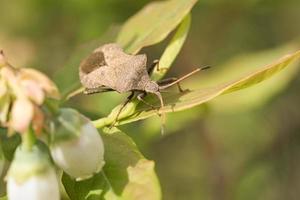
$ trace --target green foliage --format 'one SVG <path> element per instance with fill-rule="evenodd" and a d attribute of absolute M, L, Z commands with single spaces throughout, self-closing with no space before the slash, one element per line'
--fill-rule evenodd
<path fill-rule="evenodd" d="M 257 108 L 263 106 L 273 97 L 283 91 L 298 74 L 300 68 L 296 65 L 300 62 L 293 62 L 281 73 L 274 74 L 271 78 L 264 81 L 263 84 L 259 84 L 241 91 L 227 95 L 223 95 L 210 102 L 210 106 L 214 108 L 215 111 L 222 112 L 240 112 Z M 248 53 L 236 56 L 230 59 L 219 67 L 217 68 L 221 68 L 205 75 L 198 81 L 193 83 L 206 87 L 212 84 L 220 84 L 234 78 L 240 74 L 245 74 L 249 71 L 258 69 L 260 64 L 267 64 L 279 57 L 287 52 L 295 52 L 299 47 L 296 41 L 274 48 L 261 51 L 257 51 L 253 53 Z"/>
<path fill-rule="evenodd" d="M 143 191 L 144 199 L 159 199 L 159 188 L 153 170 L 153 163 L 142 159 L 142 155 L 135 150 L 128 151 L 128 146 L 121 150 L 116 148 L 124 146 L 116 143 L 123 140 L 124 134 L 117 131 L 112 135 L 108 134 L 104 134 L 104 143 L 107 150 L 105 159 L 107 162 L 103 171 L 89 180 L 78 182 L 73 181 L 65 174 L 63 179 L 67 192 L 72 199 L 78 199 L 109 198 L 116 199 L 120 198 L 125 199 L 137 199 L 137 197 L 127 197 L 133 193 L 138 190 Z M 166 69 L 161 71 L 154 71 L 153 78 L 157 80 L 162 78 L 175 59 L 183 45 L 187 36 L 189 30 L 191 17 L 187 13 L 191 8 L 195 1 L 186 2 L 182 1 L 172 1 L 153 3 L 149 5 L 137 14 L 128 20 L 120 31 L 117 41 L 130 53 L 137 53 L 141 48 L 161 42 L 181 21 L 181 23 L 160 59 L 160 67 Z M 165 102 L 166 106 L 161 112 L 175 112 L 191 108 L 210 101 L 221 95 L 244 89 L 257 84 L 268 79 L 291 64 L 300 57 L 300 50 L 295 53 L 288 55 L 273 63 L 265 66 L 238 78 L 234 77 L 230 80 L 216 85 L 192 91 L 187 91 L 183 93 L 173 92 L 163 94 L 163 98 Z M 147 118 L 157 114 L 157 110 L 151 109 L 148 106 L 140 104 L 136 99 L 126 106 L 119 116 L 119 120 L 116 125 L 124 124 Z M 141 189 L 143 187 L 131 182 L 131 176 L 136 176 L 134 172 L 137 167 L 146 179 L 152 180 L 152 184 L 147 184 L 149 193 Z M 102 128 L 112 124 L 121 105 L 115 107 L 109 116 L 94 121 L 95 127 Z M 153 105 L 159 107 L 159 103 L 155 97 L 147 97 L 146 100 Z M 176 12 L 176 17 L 170 18 L 172 11 Z M 183 8 L 180 13 L 173 7 L 179 7 Z M 114 163 L 121 158 L 126 158 L 120 162 Z M 146 194 L 156 194 L 154 198 Z M 109 136 L 113 136 L 114 140 L 110 140 Z M 139 154 L 139 156 L 131 154 L 133 152 Z M 143 160 L 137 162 L 136 157 Z M 162 12 L 162 10 L 168 10 L 169 12 Z M 180 5 L 184 3 L 187 7 Z M 132 165 L 136 167 L 127 168 Z M 168 21 L 168 25 L 164 24 Z"/>
<path fill-rule="evenodd" d="M 198 0 L 167 0 L 169 1 L 156 2 L 150 3 L 135 15 L 128 20 L 123 26 L 118 36 L 117 41 L 121 46 L 123 46 L 128 53 L 136 53 L 144 47 L 152 45 L 160 42 L 167 37 L 170 32 L 175 29 L 184 18 L 190 11 L 197 1 Z"/>
<path fill-rule="evenodd" d="M 204 104 L 208 104 L 229 111 L 236 112 L 238 106 L 245 110 L 245 103 L 250 101 L 250 107 L 255 105 L 254 101 L 261 101 L 263 95 L 267 100 L 284 89 L 289 82 L 297 74 L 296 62 L 300 57 L 299 45 L 287 45 L 262 52 L 235 57 L 222 67 L 216 67 L 200 80 L 193 81 L 199 88 L 181 93 L 174 91 L 162 94 L 166 106 L 158 112 L 172 113 L 192 108 L 187 114 L 177 113 L 169 118 L 174 123 L 170 126 L 173 132 L 183 127 L 186 122 L 197 119 L 205 113 Z M 103 170 L 89 179 L 81 181 L 76 181 L 66 174 L 62 175 L 62 182 L 70 199 L 74 200 L 113 199 L 123 199 L 127 200 L 144 199 L 154 200 L 161 199 L 161 191 L 160 184 L 154 169 L 154 162 L 145 158 L 129 135 L 146 135 L 147 129 L 158 132 L 159 124 L 149 120 L 143 128 L 134 128 L 136 132 L 127 134 L 115 128 L 109 130 L 103 127 L 112 125 L 121 106 L 117 105 L 108 116 L 94 121 L 94 125 L 99 128 L 104 128 L 102 135 L 105 146 L 105 165 Z M 54 77 L 65 97 L 72 96 L 77 93 L 70 94 L 71 90 L 81 91 L 78 76 L 78 67 L 81 60 L 99 46 L 105 43 L 115 41 L 125 48 L 128 53 L 136 54 L 143 48 L 162 42 L 174 31 L 173 35 L 160 58 L 160 67 L 164 69 L 160 71 L 155 70 L 152 78 L 159 81 L 168 71 L 185 43 L 191 24 L 191 10 L 198 0 L 169 0 L 150 3 L 124 23 L 116 39 L 114 37 L 116 29 L 110 30 L 102 38 L 82 46 L 75 50 L 65 67 L 59 70 Z M 250 175 L 245 175 L 238 186 L 240 192 L 236 194 L 236 199 L 249 197 L 248 193 L 252 194 L 251 199 L 261 196 L 255 192 L 258 187 L 265 186 L 264 178 L 270 174 L 264 168 L 254 169 Z M 131 123 L 139 120 L 146 119 L 158 114 L 157 109 L 152 109 L 136 100 L 132 100 L 125 108 L 119 116 L 116 126 Z M 1 133 L 1 141 L 6 140 L 2 144 L 5 158 L 11 161 L 16 146 L 20 143 L 20 139 L 17 135 L 9 139 Z M 160 104 L 155 96 L 148 95 L 145 100 L 159 109 Z M 272 63 L 269 61 L 274 60 L 289 52 L 294 52 Z M 249 89 L 236 93 L 233 92 L 249 88 Z M 265 81 L 266 83 L 258 84 Z"/>
<path fill-rule="evenodd" d="M 235 199 L 251 200 L 252 199 L 260 199 L 264 194 L 264 190 L 268 190 L 269 188 L 268 181 L 267 183 L 268 178 L 272 176 L 272 169 L 270 166 L 266 166 L 262 165 L 263 166 L 257 165 L 259 166 L 255 166 L 249 170 L 249 173 L 242 177 L 239 186 L 238 192 L 235 197 Z"/>
<path fill-rule="evenodd" d="M 96 199 L 121 199 L 136 200 L 140 199 L 142 194 L 143 199 L 160 199 L 160 190 L 158 181 L 154 171 L 154 162 L 144 158 L 137 148 L 134 142 L 127 135 L 116 129 L 107 129 L 102 135 L 105 146 L 105 161 L 106 163 L 103 170 L 91 178 L 87 180 L 77 182 L 71 179 L 68 175 L 64 174 L 62 180 L 66 190 L 71 199 L 78 200 L 85 199 L 89 200 Z"/>
<path fill-rule="evenodd" d="M 159 64 L 162 69 L 163 70 L 154 70 L 152 77 L 154 80 L 158 80 L 162 78 L 166 73 L 171 66 L 174 61 L 179 53 L 187 37 L 190 28 L 191 20 L 191 16 L 189 13 L 182 21 L 173 37 L 166 48 L 161 57 L 159 60 Z"/>
<path fill-rule="evenodd" d="M 13 158 L 14 152 L 19 144 L 21 143 L 21 140 L 19 135 L 14 135 L 10 137 L 6 136 L 7 132 L 3 130 L 1 130 L 0 133 L 0 138 L 2 146 L 3 153 L 6 160 L 11 161 Z"/>
<path fill-rule="evenodd" d="M 300 58 L 300 51 L 287 55 L 275 62 L 259 69 L 258 70 L 243 76 L 242 77 L 219 85 L 193 91 L 187 91 L 182 93 L 174 92 L 167 93 L 163 95 L 163 97 L 166 106 L 164 108 L 161 112 L 174 112 L 184 110 L 207 102 L 223 94 L 229 93 L 249 87 L 259 83 L 269 78 L 286 67 L 291 63 L 295 61 Z M 134 113 L 127 117 L 120 118 L 119 124 L 131 123 L 131 122 L 147 118 L 157 114 L 157 110 L 151 109 L 146 105 L 140 104 L 136 108 Z M 94 122 L 97 127 L 100 127 L 104 125 L 110 125 L 102 121 L 112 121 L 106 118 L 104 118 Z M 155 106 L 159 108 L 159 103 L 155 98 L 151 97 L 146 100 Z"/>
<path fill-rule="evenodd" d="M 141 48 L 158 43 L 165 39 L 171 31 L 173 31 L 182 21 L 182 23 L 168 47 L 162 56 L 160 65 L 164 68 L 169 68 L 179 52 L 187 36 L 190 25 L 190 15 L 188 14 L 197 1 L 197 0 L 182 1 L 172 0 L 173 1 L 158 2 L 152 3 L 148 5 L 142 10 L 134 16 L 128 20 L 120 31 L 116 40 L 117 43 L 123 46 L 128 46 L 128 52 L 133 53 L 137 53 Z M 57 72 L 55 78 L 56 81 L 65 95 L 66 96 L 73 90 L 79 87 L 79 82 L 77 68 L 81 60 L 89 54 L 94 49 L 102 44 L 112 42 L 116 31 L 115 29 L 110 29 L 99 39 L 78 47 L 69 60 L 65 67 Z M 157 79 L 162 76 L 168 70 L 163 70 L 164 73 L 158 72 L 154 72 L 154 78 Z M 132 38 L 136 38 L 136 41 L 131 41 Z M 65 78 L 65 74 L 69 74 L 69 76 Z M 168 10 L 168 12 L 163 12 L 163 10 Z"/>

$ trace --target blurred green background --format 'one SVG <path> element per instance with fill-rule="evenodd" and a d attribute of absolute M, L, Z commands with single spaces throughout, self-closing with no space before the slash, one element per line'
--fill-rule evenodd
<path fill-rule="evenodd" d="M 300 93 L 300 77 L 296 67 L 283 71 L 281 75 L 251 88 L 221 97 L 211 103 L 185 111 L 168 115 L 165 136 L 160 135 L 160 121 L 158 117 L 119 127 L 133 138 L 146 157 L 156 161 L 156 170 L 160 179 L 164 198 L 168 200 L 226 199 L 261 199 L 265 200 L 300 199 Z M 183 83 L 184 87 L 194 89 L 235 77 L 254 68 L 267 64 L 296 48 L 300 48 L 300 0 L 201 0 L 194 8 L 192 14 L 192 26 L 186 43 L 168 76 L 177 76 L 188 72 L 196 66 L 210 65 L 214 68 Z M 56 0 L 0 0 L 0 48 L 4 50 L 10 62 L 18 67 L 35 67 L 46 73 L 55 80 L 60 88 L 67 88 L 72 81 L 78 79 L 77 74 L 78 62 L 84 57 L 78 56 L 76 61 L 70 61 L 71 55 L 83 46 L 91 44 L 98 45 L 99 41 L 105 42 L 112 41 L 113 37 L 123 22 L 150 1 L 146 0 L 91 0 L 87 1 L 73 0 L 60 1 Z M 93 119 L 104 116 L 127 96 L 114 93 L 108 93 L 85 97 L 79 96 L 66 103 L 66 106 L 73 106 Z M 163 43 L 142 50 L 148 54 L 150 61 L 160 57 L 167 43 Z"/>

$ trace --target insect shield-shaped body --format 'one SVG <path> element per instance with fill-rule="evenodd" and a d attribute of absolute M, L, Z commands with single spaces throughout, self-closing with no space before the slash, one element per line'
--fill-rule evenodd
<path fill-rule="evenodd" d="M 164 106 L 162 98 L 160 93 L 158 84 L 150 79 L 148 70 L 146 66 L 147 62 L 147 58 L 145 54 L 139 55 L 131 55 L 127 54 L 116 44 L 106 44 L 97 49 L 89 56 L 81 62 L 79 73 L 81 82 L 85 89 L 85 93 L 88 94 L 110 91 L 116 91 L 120 93 L 128 92 L 132 92 L 132 93 L 117 114 L 116 121 L 121 111 L 134 95 L 134 91 L 138 93 L 138 99 L 143 101 L 142 98 L 148 93 L 152 93 L 158 96 L 162 107 Z"/>
<path fill-rule="evenodd" d="M 127 54 L 116 44 L 106 44 L 97 49 L 89 56 L 81 62 L 79 73 L 81 82 L 85 89 L 84 93 L 88 94 L 111 91 L 116 91 L 120 93 L 131 92 L 131 94 L 124 103 L 119 111 L 115 120 L 115 123 L 120 113 L 127 103 L 134 97 L 134 93 L 137 93 L 137 97 L 139 100 L 152 107 L 154 107 L 143 100 L 147 93 L 153 93 L 159 98 L 162 109 L 164 106 L 163 100 L 160 91 L 176 84 L 178 85 L 180 91 L 183 91 L 179 85 L 179 82 L 187 78 L 193 74 L 208 67 L 197 69 L 184 76 L 179 79 L 175 78 L 167 79 L 155 82 L 150 79 L 150 75 L 155 67 L 158 63 L 154 62 L 148 70 L 146 64 L 147 62 L 147 58 L 145 54 L 139 55 L 131 55 Z M 165 116 L 162 111 L 162 121 L 165 122 Z"/>
<path fill-rule="evenodd" d="M 80 79 L 82 84 L 86 89 L 86 93 L 89 93 L 105 91 L 109 91 L 113 90 L 121 93 L 133 91 L 143 91 L 153 93 L 159 92 L 158 84 L 152 81 L 151 80 L 148 74 L 146 66 L 147 62 L 147 58 L 145 54 L 139 55 L 131 55 L 127 54 L 116 44 L 107 44 L 102 46 L 97 49 L 80 64 Z"/>

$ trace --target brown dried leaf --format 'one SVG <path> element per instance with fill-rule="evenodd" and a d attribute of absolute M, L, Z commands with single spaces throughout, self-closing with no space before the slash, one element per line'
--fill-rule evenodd
<path fill-rule="evenodd" d="M 43 127 L 45 119 L 45 117 L 42 111 L 39 107 L 35 106 L 34 107 L 34 114 L 32 122 L 32 125 L 35 133 L 38 135 L 42 132 Z"/>

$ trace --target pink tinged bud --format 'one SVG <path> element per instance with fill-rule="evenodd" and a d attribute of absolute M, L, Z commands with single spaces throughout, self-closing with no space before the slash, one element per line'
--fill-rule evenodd
<path fill-rule="evenodd" d="M 47 96 L 51 97 L 52 98 L 59 99 L 60 97 L 60 95 L 57 87 L 56 86 L 47 76 L 40 72 L 36 70 L 28 68 L 19 69 L 21 70 L 20 77 L 22 80 L 32 80 L 38 83 L 42 89 L 46 92 Z"/>
<path fill-rule="evenodd" d="M 89 120 L 80 126 L 80 135 L 74 138 L 70 138 L 67 140 L 62 140 L 58 141 L 52 145 L 51 150 L 51 154 L 54 161 L 57 165 L 72 177 L 80 180 L 88 178 L 92 176 L 101 170 L 104 164 L 104 148 L 102 140 L 97 130 Z M 85 119 L 85 116 L 80 115 Z"/>
<path fill-rule="evenodd" d="M 34 102 L 39 105 L 41 105 L 43 102 L 45 97 L 44 92 L 40 85 L 36 82 L 32 80 L 22 80 L 21 83 L 23 90 L 26 96 L 28 97 Z"/>
<path fill-rule="evenodd" d="M 12 108 L 11 115 L 11 119 L 10 124 L 12 128 L 16 131 L 20 133 L 23 133 L 28 130 L 30 124 L 32 120 L 34 112 L 34 108 L 33 105 L 28 99 L 24 98 L 18 98 L 14 103 Z"/>

